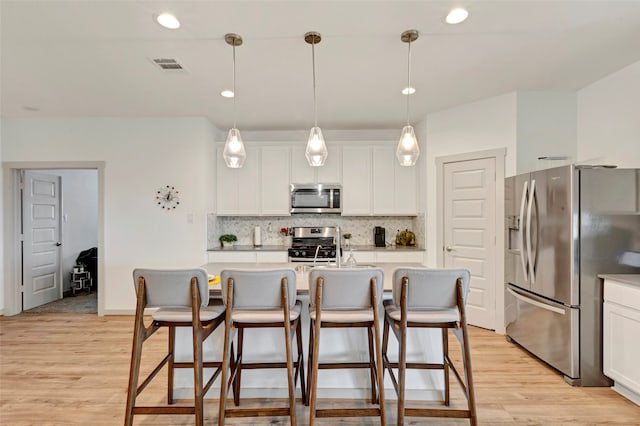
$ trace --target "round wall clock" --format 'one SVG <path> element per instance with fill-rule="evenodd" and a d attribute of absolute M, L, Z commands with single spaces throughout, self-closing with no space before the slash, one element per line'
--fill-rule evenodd
<path fill-rule="evenodd" d="M 158 190 L 156 194 L 156 198 L 157 204 L 163 209 L 170 211 L 176 208 L 180 203 L 180 192 L 172 186 L 166 185 Z"/>

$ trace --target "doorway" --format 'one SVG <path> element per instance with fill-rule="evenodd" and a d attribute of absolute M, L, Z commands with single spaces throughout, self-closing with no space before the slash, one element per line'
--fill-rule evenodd
<path fill-rule="evenodd" d="M 499 149 L 437 158 L 437 261 L 439 267 L 468 269 L 471 273 L 470 290 L 466 305 L 469 324 L 504 332 L 504 296 L 503 285 L 504 265 L 503 246 L 504 232 L 503 228 L 504 202 L 504 165 L 505 149 Z"/>
<path fill-rule="evenodd" d="M 61 209 L 58 215 L 60 226 L 60 234 L 59 265 L 57 269 L 57 298 L 65 301 L 64 295 L 70 295 L 69 301 L 73 302 L 72 273 L 81 258 L 86 268 L 92 263 L 93 274 L 84 274 L 89 279 L 78 293 L 79 299 L 92 294 L 93 301 L 81 309 L 91 309 L 99 315 L 103 315 L 104 275 L 103 265 L 104 253 L 103 249 L 104 162 L 5 162 L 3 166 L 3 182 L 5 209 L 4 222 L 5 248 L 4 315 L 14 315 L 23 311 L 23 290 L 28 283 L 24 282 L 23 255 L 23 202 L 20 184 L 24 170 L 37 175 L 53 175 L 60 176 Z M 58 309 L 67 309 L 72 312 L 77 312 L 78 306 L 63 306 Z M 88 251 L 92 258 L 85 257 L 79 258 L 80 254 Z M 45 231 L 51 235 L 51 229 Z"/>

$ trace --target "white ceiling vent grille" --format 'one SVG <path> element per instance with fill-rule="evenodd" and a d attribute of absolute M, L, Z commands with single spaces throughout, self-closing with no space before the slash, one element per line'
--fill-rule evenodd
<path fill-rule="evenodd" d="M 186 70 L 184 66 L 180 64 L 178 60 L 173 58 L 154 58 L 150 60 L 157 66 L 157 67 L 163 71 L 178 71 L 185 72 Z"/>

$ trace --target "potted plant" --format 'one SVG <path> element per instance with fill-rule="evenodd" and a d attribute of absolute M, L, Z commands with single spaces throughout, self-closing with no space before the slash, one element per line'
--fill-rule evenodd
<path fill-rule="evenodd" d="M 351 233 L 345 233 L 344 232 L 343 237 L 345 240 L 345 247 L 348 248 L 350 247 L 350 240 L 352 236 Z"/>
<path fill-rule="evenodd" d="M 219 241 L 221 242 L 223 247 L 232 247 L 234 242 L 237 241 L 237 237 L 233 234 L 224 234 L 219 237 Z"/>

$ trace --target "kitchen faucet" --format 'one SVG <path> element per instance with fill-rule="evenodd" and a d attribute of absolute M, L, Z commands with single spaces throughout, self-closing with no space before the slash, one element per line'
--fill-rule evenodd
<path fill-rule="evenodd" d="M 314 257 L 313 266 L 317 265 L 316 264 L 316 262 L 319 251 L 322 247 L 321 245 L 317 245 Z"/>

